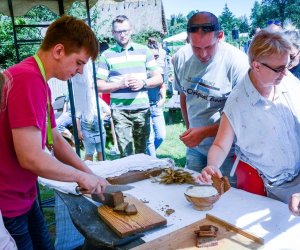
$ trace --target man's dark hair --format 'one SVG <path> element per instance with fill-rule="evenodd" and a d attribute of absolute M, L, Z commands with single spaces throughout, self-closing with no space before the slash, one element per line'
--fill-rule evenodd
<path fill-rule="evenodd" d="M 128 21 L 129 23 L 129 20 L 127 16 L 125 15 L 119 15 L 115 17 L 112 22 L 112 28 L 114 28 L 114 25 L 117 21 L 119 23 L 123 23 L 124 21 Z"/>
<path fill-rule="evenodd" d="M 89 26 L 85 22 L 74 17 L 65 15 L 59 18 L 50 25 L 47 30 L 45 37 L 42 42 L 41 49 L 47 51 L 53 47 L 58 44 L 63 44 L 66 54 L 68 55 L 72 53 L 75 53 L 84 48 L 89 55 L 95 60 L 98 54 L 98 41 L 95 35 Z"/>
<path fill-rule="evenodd" d="M 194 33 L 199 31 L 200 28 L 204 33 L 210 32 L 214 32 L 218 33 L 220 30 L 220 25 L 217 17 L 213 14 L 209 12 L 203 11 L 202 12 L 198 12 L 193 15 L 188 21 L 187 26 L 187 32 L 190 33 Z M 203 23 L 198 23 L 197 19 L 197 17 L 201 15 L 205 16 L 208 18 L 207 22 Z"/>

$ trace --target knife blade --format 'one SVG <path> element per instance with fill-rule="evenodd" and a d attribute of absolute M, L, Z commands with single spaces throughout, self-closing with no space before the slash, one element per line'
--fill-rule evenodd
<path fill-rule="evenodd" d="M 122 191 L 126 191 L 130 190 L 134 188 L 134 186 L 126 185 L 107 185 L 105 190 L 104 193 L 112 193 Z"/>
<path fill-rule="evenodd" d="M 134 188 L 134 186 L 126 185 L 107 185 L 105 191 L 103 192 L 104 194 L 107 193 L 112 193 L 122 191 L 132 190 L 130 189 Z M 82 193 L 80 192 L 85 190 L 79 186 L 76 186 L 75 190 L 77 194 L 81 194 Z"/>

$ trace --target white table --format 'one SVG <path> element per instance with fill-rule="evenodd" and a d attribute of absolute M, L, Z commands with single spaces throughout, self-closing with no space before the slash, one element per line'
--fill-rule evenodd
<path fill-rule="evenodd" d="M 290 214 L 287 204 L 261 196 L 255 195 L 238 189 L 232 188 L 214 204 L 213 210 L 207 211 L 213 215 L 253 234 L 264 239 L 265 244 L 261 248 L 273 250 L 276 249 L 300 249 L 298 241 L 300 233 L 300 217 L 296 217 Z M 159 230 L 152 230 L 146 234 L 143 240 L 147 242 L 205 218 L 207 212 L 195 210 L 190 203 L 187 202 L 184 196 L 184 191 L 189 185 L 185 184 L 181 185 L 165 185 L 156 183 L 152 183 L 149 179 L 130 184 L 136 187 L 126 192 L 134 196 L 139 199 L 150 201 L 146 204 L 160 214 L 166 217 L 169 226 Z M 144 155 L 137 155 L 110 162 L 99 162 L 100 166 L 94 163 L 89 167 L 99 174 L 107 173 L 104 177 L 111 176 L 115 166 L 122 175 L 122 168 L 131 169 L 139 168 L 143 165 L 162 166 L 166 166 L 165 163 Z M 54 182 L 40 179 L 44 184 L 54 188 L 57 186 L 60 191 L 62 186 L 62 182 Z M 75 190 L 76 183 L 66 183 L 67 190 Z M 176 211 L 169 216 L 165 215 L 166 208 L 171 208 Z"/>
<path fill-rule="evenodd" d="M 232 188 L 219 199 L 214 205 L 213 209 L 209 211 L 199 211 L 194 209 L 191 204 L 187 202 L 184 196 L 184 191 L 188 185 L 165 185 L 153 183 L 149 180 L 132 183 L 136 188 L 127 192 L 140 199 L 150 201 L 146 204 L 160 214 L 166 217 L 168 222 L 169 227 L 156 231 L 151 231 L 142 238 L 147 242 L 166 234 L 205 218 L 207 212 L 234 225 L 258 236 L 263 238 L 265 242 L 261 249 L 300 249 L 299 243 L 300 227 L 300 218 L 291 215 L 287 205 L 278 201 L 246 192 L 238 189 Z M 164 211 L 167 207 L 176 210 L 173 214 L 166 216 Z"/>

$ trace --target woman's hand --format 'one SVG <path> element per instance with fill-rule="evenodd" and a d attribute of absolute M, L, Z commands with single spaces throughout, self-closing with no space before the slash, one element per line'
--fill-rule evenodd
<path fill-rule="evenodd" d="M 213 166 L 207 165 L 196 178 L 196 180 L 200 180 L 201 182 L 211 184 L 212 182 L 212 176 L 217 176 L 215 177 L 221 178 L 222 176 L 222 174 L 218 167 L 214 166 Z"/>
<path fill-rule="evenodd" d="M 293 215 L 298 216 L 300 216 L 300 193 L 296 193 L 291 196 L 289 204 L 289 208 Z"/>

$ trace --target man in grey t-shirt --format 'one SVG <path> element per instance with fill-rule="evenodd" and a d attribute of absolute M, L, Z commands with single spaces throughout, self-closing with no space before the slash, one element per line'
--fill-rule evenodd
<path fill-rule="evenodd" d="M 206 165 L 208 149 L 210 148 L 218 130 L 220 117 L 227 98 L 234 86 L 249 68 L 247 56 L 240 50 L 222 41 L 224 37 L 224 33 L 220 30 L 220 26 L 217 17 L 211 13 L 207 12 L 198 12 L 189 19 L 187 26 L 188 39 L 189 43 L 179 50 L 174 56 L 175 89 L 180 92 L 181 107 L 187 130 L 180 137 L 181 141 L 187 146 L 186 163 L 186 167 L 200 172 Z M 233 162 L 232 155 L 225 161 L 221 170 L 224 175 L 229 175 Z"/>

